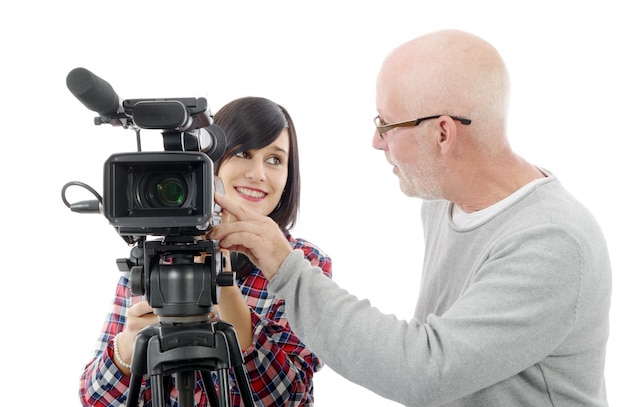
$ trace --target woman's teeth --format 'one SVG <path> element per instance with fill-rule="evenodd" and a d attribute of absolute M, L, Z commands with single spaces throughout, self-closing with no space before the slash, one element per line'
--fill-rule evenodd
<path fill-rule="evenodd" d="M 262 198 L 266 195 L 264 192 L 241 187 L 237 187 L 236 190 L 238 193 L 254 198 Z"/>

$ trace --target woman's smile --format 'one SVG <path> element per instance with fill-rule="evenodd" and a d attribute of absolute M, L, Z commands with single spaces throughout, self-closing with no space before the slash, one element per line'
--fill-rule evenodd
<path fill-rule="evenodd" d="M 263 191 L 259 189 L 241 186 L 235 186 L 234 188 L 240 197 L 252 201 L 257 202 L 262 200 L 268 195 L 267 192 Z"/>

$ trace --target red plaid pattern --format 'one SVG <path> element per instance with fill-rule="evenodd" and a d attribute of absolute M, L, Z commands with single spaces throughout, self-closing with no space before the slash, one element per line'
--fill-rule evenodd
<path fill-rule="evenodd" d="M 291 330 L 285 315 L 284 301 L 276 298 L 267 291 L 268 282 L 259 270 L 255 268 L 248 275 L 237 282 L 250 308 L 252 318 L 253 346 L 243 351 L 244 363 L 255 404 L 259 406 L 313 406 L 313 374 L 324 365 Z M 122 375 L 113 362 L 113 337 L 124 329 L 126 311 L 131 304 L 131 293 L 127 275 L 123 275 L 118 282 L 111 310 L 106 319 L 91 359 L 84 368 L 79 384 L 79 398 L 84 406 L 112 407 L 125 405 L 130 379 Z M 320 267 L 326 276 L 332 277 L 330 258 L 314 245 L 302 239 L 294 238 L 287 233 L 287 237 L 294 249 L 302 250 L 312 265 Z M 143 379 L 139 406 L 152 407 L 150 379 Z M 231 405 L 235 407 L 243 405 L 234 376 L 231 371 L 230 378 Z M 202 382 L 198 373 L 195 395 L 196 406 L 210 406 L 208 399 L 202 390 Z M 171 406 L 178 407 L 176 390 L 173 385 L 170 392 Z"/>

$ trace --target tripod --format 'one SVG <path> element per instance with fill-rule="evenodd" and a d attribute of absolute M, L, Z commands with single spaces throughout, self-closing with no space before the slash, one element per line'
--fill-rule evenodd
<path fill-rule="evenodd" d="M 211 321 L 209 317 L 213 304 L 218 302 L 217 286 L 234 285 L 234 272 L 220 272 L 223 260 L 216 241 L 195 241 L 189 238 L 170 239 L 166 241 L 143 241 L 131 251 L 131 258 L 117 261 L 121 270 L 130 265 L 130 278 L 132 295 L 145 294 L 159 319 L 159 324 L 146 327 L 138 333 L 131 363 L 131 376 L 127 407 L 137 407 L 141 382 L 144 375 L 149 375 L 152 383 L 152 398 L 154 407 L 167 407 L 166 400 L 174 376 L 180 407 L 193 407 L 197 372 L 202 379 L 203 388 L 212 406 L 226 407 L 231 405 L 227 371 L 232 368 L 245 406 L 253 406 L 253 400 L 243 365 L 243 359 L 234 328 L 228 323 L 221 321 Z M 207 253 L 204 263 L 194 263 L 194 257 L 203 252 Z M 214 387 L 212 373 L 216 373 L 218 392 Z M 169 261 L 163 262 L 164 256 Z"/>

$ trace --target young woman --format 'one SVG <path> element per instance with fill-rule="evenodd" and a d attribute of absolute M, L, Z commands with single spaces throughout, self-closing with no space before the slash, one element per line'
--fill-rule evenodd
<path fill-rule="evenodd" d="M 216 163 L 216 174 L 223 182 L 226 195 L 235 199 L 243 206 L 263 215 L 271 217 L 282 230 L 294 249 L 302 250 L 312 265 L 318 266 L 331 278 L 331 260 L 317 247 L 305 240 L 292 237 L 289 231 L 295 224 L 299 210 L 300 188 L 299 162 L 296 132 L 289 113 L 281 106 L 267 99 L 258 97 L 244 97 L 231 102 L 215 113 L 214 122 L 223 129 L 227 137 L 227 153 Z M 321 361 L 292 332 L 284 314 L 284 301 L 276 298 L 267 291 L 267 281 L 260 270 L 247 261 L 233 266 L 237 273 L 238 287 L 221 287 L 220 302 L 215 306 L 216 316 L 235 328 L 244 360 L 244 366 L 255 403 L 260 406 L 313 406 L 313 374 L 322 367 Z M 79 396 L 83 405 L 100 407 L 119 406 L 126 402 L 130 377 L 130 363 L 137 333 L 144 327 L 159 322 L 147 301 L 133 301 L 127 274 L 123 275 L 118 283 L 112 309 L 106 319 L 92 358 L 84 368 L 80 382 Z M 197 375 L 195 391 L 195 405 L 210 406 L 203 388 L 201 378 Z M 140 398 L 144 406 L 152 406 L 150 379 L 143 379 Z M 230 390 L 232 406 L 242 406 L 242 400 L 233 375 L 231 373 Z M 177 406 L 177 391 L 173 385 L 169 395 L 173 406 Z M 223 222 L 229 222 L 229 213 L 223 213 Z"/>

